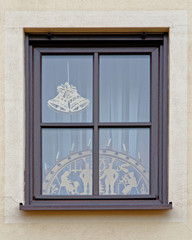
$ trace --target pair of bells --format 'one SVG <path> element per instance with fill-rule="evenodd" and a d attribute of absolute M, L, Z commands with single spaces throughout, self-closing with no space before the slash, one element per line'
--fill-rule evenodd
<path fill-rule="evenodd" d="M 54 98 L 50 100 L 48 100 L 48 106 L 57 111 L 68 113 L 78 112 L 81 111 L 85 109 L 89 106 L 90 102 L 89 100 L 79 95 L 75 86 L 71 85 L 67 82 L 64 84 L 62 84 L 57 87 L 57 89 L 58 95 Z"/>

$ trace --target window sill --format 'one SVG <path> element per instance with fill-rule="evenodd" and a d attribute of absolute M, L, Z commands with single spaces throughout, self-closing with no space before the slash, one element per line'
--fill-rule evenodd
<path fill-rule="evenodd" d="M 125 204 L 119 203 L 114 201 L 108 204 L 105 203 L 105 204 L 101 202 L 100 204 L 88 203 L 86 201 L 86 206 L 85 203 L 76 203 L 68 205 L 67 203 L 63 204 L 58 204 L 56 205 L 52 203 L 47 204 L 43 204 L 35 203 L 28 205 L 23 205 L 23 203 L 20 203 L 20 210 L 28 211 L 32 210 L 167 210 L 172 209 L 172 201 L 167 204 L 161 204 L 159 200 L 158 202 L 157 200 L 153 202 L 155 203 L 147 204 L 149 203 L 137 204 L 131 204 L 123 203 Z"/>

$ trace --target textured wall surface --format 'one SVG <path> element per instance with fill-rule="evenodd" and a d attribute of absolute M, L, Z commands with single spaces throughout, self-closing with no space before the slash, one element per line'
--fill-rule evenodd
<path fill-rule="evenodd" d="M 15 239 L 79 239 L 172 239 L 192 239 L 192 165 L 191 161 L 192 153 L 192 118 L 192 74 L 190 66 L 192 62 L 192 32 L 191 28 L 192 12 L 192 1 L 168 1 L 117 1 L 111 0 L 103 1 L 79 0 L 71 1 L 63 1 L 59 0 L 53 1 L 38 0 L 28 1 L 18 0 L 4 1 L 0 0 L 0 83 L 0 166 L 0 239 L 4 240 Z M 24 28 L 46 27 L 46 23 L 50 22 L 49 27 L 58 27 L 62 28 L 63 16 L 56 11 L 74 11 L 86 11 L 85 15 L 90 16 L 80 18 L 79 25 L 77 26 L 77 19 L 71 17 L 70 12 L 66 13 L 70 19 L 68 27 L 98 27 L 102 26 L 111 27 L 107 25 L 107 15 L 115 11 L 151 11 L 151 15 L 156 14 L 156 27 L 170 27 L 170 36 L 177 37 L 170 39 L 170 46 L 174 48 L 170 50 L 170 90 L 170 101 L 171 107 L 170 118 L 174 120 L 170 126 L 170 148 L 169 155 L 175 157 L 176 161 L 169 159 L 172 164 L 170 171 L 170 200 L 176 203 L 175 210 L 165 211 L 143 211 L 125 212 L 121 211 L 75 212 L 37 212 L 21 213 L 15 208 L 24 196 L 20 184 L 23 180 L 23 160 L 24 154 L 23 149 L 23 138 L 24 132 L 22 128 L 23 120 L 23 75 L 23 46 L 19 47 L 23 40 L 23 33 L 20 28 L 25 21 Z M 135 23 L 135 27 L 147 27 L 154 25 L 148 20 L 144 26 L 142 18 L 147 19 L 147 14 L 142 12 Z M 19 136 L 17 131 L 10 137 L 13 118 L 15 123 L 21 127 Z M 97 12 L 93 14 L 92 21 L 87 22 L 91 15 L 93 11 L 108 11 L 101 19 L 97 19 Z M 114 21 L 114 27 L 127 27 L 121 25 L 123 12 L 118 21 Z M 56 17 L 53 22 L 50 13 L 36 11 L 53 11 Z M 8 142 L 12 147 L 15 143 L 20 144 L 16 151 L 8 146 Z M 26 15 L 36 18 L 36 21 L 26 21 Z M 152 11 L 162 11 L 164 16 Z M 7 162 L 10 158 L 15 167 L 13 168 L 11 162 Z M 176 14 L 175 10 L 185 10 Z M 188 15 L 188 24 L 184 19 Z M 166 10 L 172 10 L 167 15 Z M 12 14 L 8 11 L 17 11 Z M 185 58 L 188 50 L 188 59 Z M 38 22 L 38 16 L 42 21 Z M 186 46 L 182 49 L 182 43 Z M 180 114 L 174 119 L 178 112 Z M 129 26 L 134 25 L 134 21 Z M 178 56 L 183 56 L 179 60 Z M 8 81 L 12 78 L 13 82 Z M 17 173 L 14 168 L 18 169 Z"/>

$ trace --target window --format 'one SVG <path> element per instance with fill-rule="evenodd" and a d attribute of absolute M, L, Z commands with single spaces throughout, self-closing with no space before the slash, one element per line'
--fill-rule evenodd
<path fill-rule="evenodd" d="M 39 35 L 31 34 L 26 36 L 26 159 L 25 182 L 25 205 L 21 204 L 20 209 L 27 210 L 114 209 L 170 209 L 172 203 L 168 203 L 167 162 L 168 128 L 168 81 L 167 77 L 168 39 L 167 34 L 103 35 L 56 35 L 46 34 Z"/>

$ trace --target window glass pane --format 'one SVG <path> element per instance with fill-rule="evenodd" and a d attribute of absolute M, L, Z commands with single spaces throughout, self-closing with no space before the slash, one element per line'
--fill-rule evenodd
<path fill-rule="evenodd" d="M 42 122 L 92 122 L 92 100 L 93 72 L 93 57 L 89 55 L 47 55 L 42 57 Z"/>
<path fill-rule="evenodd" d="M 150 55 L 101 55 L 100 58 L 100 122 L 146 122 L 150 121 Z"/>
<path fill-rule="evenodd" d="M 42 189 L 43 187 L 42 194 L 45 195 L 92 195 L 92 130 L 88 129 L 42 129 L 42 182 L 43 180 Z"/>
<path fill-rule="evenodd" d="M 149 183 L 150 147 L 150 130 L 146 128 L 147 129 L 138 129 L 115 128 L 111 129 L 100 129 L 100 155 L 99 159 L 100 165 L 100 176 L 99 187 L 100 195 L 144 195 L 149 194 Z"/>

